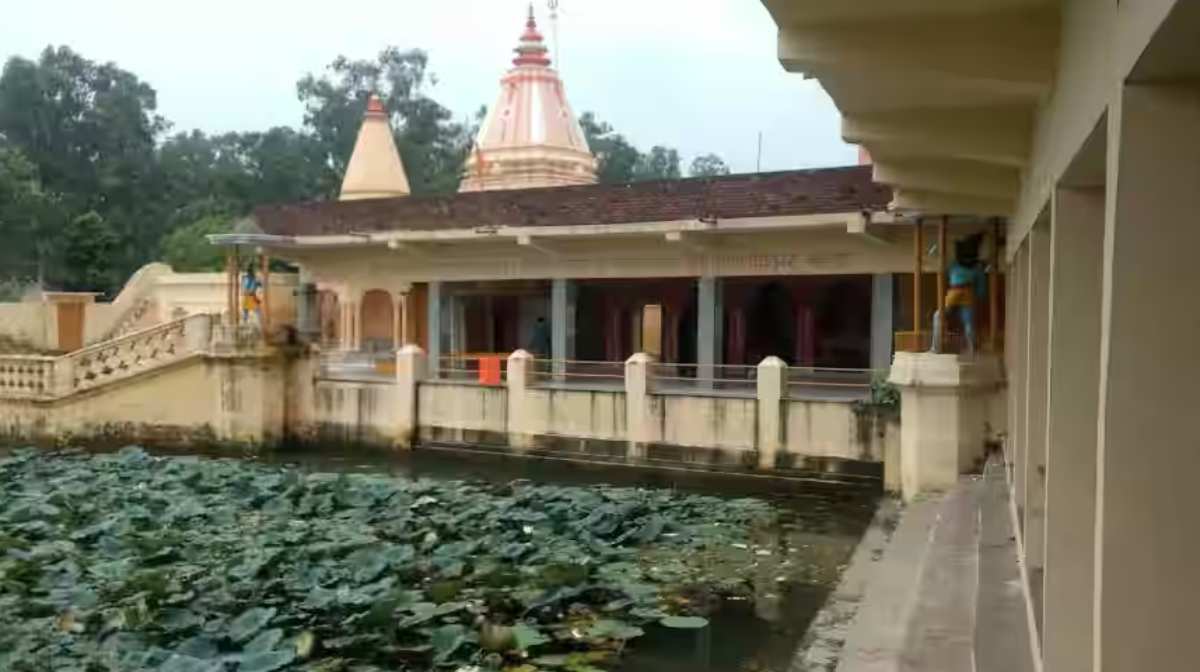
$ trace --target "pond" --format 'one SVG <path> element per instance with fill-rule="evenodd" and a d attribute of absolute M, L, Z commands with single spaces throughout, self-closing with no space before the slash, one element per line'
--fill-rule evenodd
<path fill-rule="evenodd" d="M 269 453 L 236 460 L 158 453 L 129 448 L 113 453 L 15 451 L 0 462 L 0 669 L 13 670 L 391 670 L 587 670 L 744 672 L 786 669 L 808 626 L 825 601 L 873 514 L 875 499 L 871 488 L 429 451 L 398 453 L 323 451 Z"/>

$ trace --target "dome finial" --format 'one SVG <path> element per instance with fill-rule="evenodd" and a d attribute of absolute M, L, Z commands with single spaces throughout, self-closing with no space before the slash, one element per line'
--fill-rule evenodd
<path fill-rule="evenodd" d="M 513 60 L 513 64 L 518 66 L 527 65 L 533 65 L 546 66 L 550 65 L 550 60 L 547 55 L 549 49 L 545 46 L 542 34 L 538 31 L 532 2 L 530 3 L 525 30 L 520 37 L 520 42 L 515 50 L 517 57 Z"/>

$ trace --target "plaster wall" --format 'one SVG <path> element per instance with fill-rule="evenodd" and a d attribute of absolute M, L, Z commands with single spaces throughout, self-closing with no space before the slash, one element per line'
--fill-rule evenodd
<path fill-rule="evenodd" d="M 487 443 L 497 443 L 506 435 L 508 423 L 508 390 L 502 387 L 489 387 L 437 382 L 424 382 L 418 385 L 417 409 L 419 434 L 422 438 L 460 442 L 471 442 L 478 440 Z"/>
<path fill-rule="evenodd" d="M 756 449 L 757 400 L 753 398 L 734 398 L 692 395 L 661 395 L 659 407 L 661 414 L 661 442 L 674 445 L 712 448 L 730 452 L 751 451 Z"/>
<path fill-rule="evenodd" d="M 337 443 L 365 443 L 379 445 L 391 445 L 398 440 L 399 417 L 400 407 L 398 386 L 388 383 L 319 380 L 309 385 L 313 389 L 312 406 L 313 412 L 312 421 L 317 441 Z M 302 409 L 305 405 L 301 402 L 296 407 Z"/>
<path fill-rule="evenodd" d="M 57 329 L 56 310 L 53 304 L 41 302 L 0 303 L 0 333 L 6 339 L 10 339 L 14 346 L 39 350 L 53 350 L 57 344 Z"/>
<path fill-rule="evenodd" d="M 626 406 L 624 392 L 536 388 L 527 390 L 527 408 L 531 409 L 528 428 L 534 434 L 579 438 L 621 441 L 626 439 Z"/>

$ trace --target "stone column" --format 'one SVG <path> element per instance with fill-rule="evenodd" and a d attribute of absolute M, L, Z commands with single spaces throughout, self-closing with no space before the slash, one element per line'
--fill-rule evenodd
<path fill-rule="evenodd" d="M 1104 230 L 1104 189 L 1082 190 L 1059 189 L 1053 201 L 1051 242 L 1048 406 L 1045 521 L 1043 656 L 1045 669 L 1066 672 L 1092 672 L 1092 623 L 1096 486 L 1095 482 L 1100 343 L 1100 319 Z"/>
<path fill-rule="evenodd" d="M 419 384 L 427 376 L 427 360 L 425 352 L 418 345 L 403 345 L 397 353 L 396 366 L 396 381 L 398 393 L 397 431 L 396 446 L 400 448 L 412 448 L 417 438 L 419 430 L 418 404 Z"/>
<path fill-rule="evenodd" d="M 562 380 L 566 371 L 565 360 L 575 359 L 576 318 L 576 306 L 577 286 L 574 280 L 558 278 L 552 284 L 551 327 L 552 331 L 551 358 L 554 362 L 554 372 L 556 380 Z"/>
<path fill-rule="evenodd" d="M 1095 668 L 1110 672 L 1195 669 L 1196 604 L 1200 591 L 1200 533 L 1195 504 L 1200 457 L 1196 418 L 1200 402 L 1200 324 L 1195 307 L 1200 288 L 1196 257 L 1200 242 L 1194 195 L 1200 182 L 1200 98 L 1194 86 L 1126 85 L 1108 110 L 1107 189 L 1100 344 L 1097 511 Z"/>
<path fill-rule="evenodd" d="M 722 339 L 723 321 L 721 312 L 720 289 L 720 282 L 717 277 L 705 276 L 698 279 L 697 334 L 697 376 L 702 386 L 712 388 L 712 378 L 718 377 L 716 365 L 720 363 L 721 358 L 719 349 Z"/>
<path fill-rule="evenodd" d="M 893 320 L 893 303 L 894 281 L 892 274 L 875 274 L 872 279 L 870 368 L 877 370 L 887 370 L 891 364 L 894 325 Z"/>
<path fill-rule="evenodd" d="M 626 416 L 629 445 L 628 457 L 635 459 L 646 458 L 646 446 L 658 439 L 656 416 L 658 408 L 656 400 L 651 393 L 652 387 L 654 358 L 644 353 L 635 353 L 625 363 Z"/>
<path fill-rule="evenodd" d="M 527 390 L 534 371 L 534 356 L 525 350 L 519 349 L 511 354 L 507 361 L 507 403 L 508 415 L 507 422 L 509 447 L 516 452 L 524 452 L 533 446 L 532 420 L 531 414 L 536 411 L 527 401 Z"/>
<path fill-rule="evenodd" d="M 757 366 L 757 413 L 758 417 L 757 430 L 758 462 L 759 469 L 767 470 L 775 468 L 778 454 L 783 448 L 783 406 L 787 382 L 787 365 L 782 359 L 770 355 Z"/>
<path fill-rule="evenodd" d="M 1040 572 L 1043 565 L 1044 535 L 1045 479 L 1048 366 L 1048 298 L 1050 262 L 1050 233 L 1048 224 L 1040 223 L 1030 231 L 1028 241 L 1029 254 L 1027 291 L 1028 295 L 1025 348 L 1026 352 L 1025 381 L 1025 443 L 1024 533 L 1023 537 L 1027 566 L 1031 572 Z"/>
<path fill-rule="evenodd" d="M 1026 472 L 1026 397 L 1028 389 L 1026 384 L 1027 354 L 1026 350 L 1028 313 L 1028 273 L 1029 253 L 1027 244 L 1022 244 L 1014 258 L 1012 271 L 1013 285 L 1011 313 L 1014 339 L 1009 348 L 1011 354 L 1010 379 L 1010 432 L 1008 439 L 1011 445 L 1011 477 L 1013 494 L 1020 518 L 1023 519 Z"/>
<path fill-rule="evenodd" d="M 427 333 L 428 356 L 430 377 L 437 378 L 441 367 L 442 343 L 442 295 L 443 283 L 439 281 L 429 281 L 427 287 Z"/>

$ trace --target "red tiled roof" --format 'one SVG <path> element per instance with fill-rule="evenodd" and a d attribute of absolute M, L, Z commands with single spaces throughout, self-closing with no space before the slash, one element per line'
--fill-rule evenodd
<path fill-rule="evenodd" d="M 429 230 L 494 226 L 551 226 L 634 223 L 707 218 L 723 219 L 846 212 L 884 209 L 891 198 L 890 188 L 873 182 L 871 166 L 841 167 L 611 185 L 592 185 L 463 193 L 447 196 L 416 196 L 399 198 L 304 203 L 259 207 L 254 216 L 263 232 L 278 235 L 325 235 L 396 230 Z"/>

